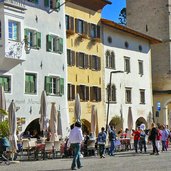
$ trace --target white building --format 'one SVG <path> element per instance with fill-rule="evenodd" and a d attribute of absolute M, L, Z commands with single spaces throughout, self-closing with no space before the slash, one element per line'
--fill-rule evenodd
<path fill-rule="evenodd" d="M 63 0 L 58 1 L 54 0 L 5 0 L 0 2 L 0 83 L 4 86 L 7 103 L 7 108 L 13 98 L 16 105 L 19 109 L 16 113 L 18 120 L 19 128 L 22 133 L 31 122 L 31 130 L 38 126 L 40 116 L 39 112 L 40 106 L 40 99 L 42 91 L 46 89 L 48 105 L 47 108 L 48 118 L 50 118 L 51 103 L 55 101 L 57 110 L 60 110 L 62 122 L 62 133 L 64 137 L 67 133 L 67 129 L 69 125 L 67 102 L 67 74 L 66 47 L 65 24 L 65 9 L 63 4 Z"/>
<path fill-rule="evenodd" d="M 147 126 L 152 120 L 153 114 L 152 108 L 153 104 L 152 93 L 151 63 L 151 44 L 159 43 L 160 41 L 136 31 L 113 22 L 105 19 L 101 19 L 103 29 L 103 33 L 104 55 L 105 53 L 104 62 L 104 69 L 105 73 L 104 78 L 106 95 L 105 99 L 106 103 L 106 113 L 108 117 L 109 124 L 111 122 L 113 117 L 117 115 L 122 118 L 123 118 L 123 128 L 134 128 L 142 123 L 143 123 Z M 108 101 L 108 92 L 110 86 L 111 88 L 109 102 Z M 122 125 L 119 125 L 121 129 Z M 117 72 L 122 71 L 124 72 Z"/>

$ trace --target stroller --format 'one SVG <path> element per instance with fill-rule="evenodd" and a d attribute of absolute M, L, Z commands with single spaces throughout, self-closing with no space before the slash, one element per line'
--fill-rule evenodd
<path fill-rule="evenodd" d="M 7 148 L 11 147 L 10 146 L 8 139 L 5 137 L 4 137 L 0 139 L 0 164 L 2 164 L 9 165 L 10 163 L 9 159 L 8 158 Z"/>

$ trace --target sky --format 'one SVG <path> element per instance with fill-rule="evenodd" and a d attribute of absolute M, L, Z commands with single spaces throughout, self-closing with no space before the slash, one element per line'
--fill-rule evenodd
<path fill-rule="evenodd" d="M 109 0 L 113 3 L 111 5 L 107 5 L 103 8 L 102 13 L 102 18 L 104 18 L 117 22 L 119 22 L 119 20 L 118 20 L 120 12 L 122 8 L 126 7 L 126 0 Z"/>

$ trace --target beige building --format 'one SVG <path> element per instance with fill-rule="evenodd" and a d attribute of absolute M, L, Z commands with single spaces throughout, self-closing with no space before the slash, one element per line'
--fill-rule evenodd
<path fill-rule="evenodd" d="M 101 17 L 101 11 L 104 6 L 111 3 L 109 1 L 103 0 L 93 0 L 89 1 L 85 0 L 80 1 L 76 0 L 71 0 L 66 3 L 66 23 L 67 45 L 67 50 L 68 72 L 68 104 L 70 120 L 70 124 L 74 122 L 74 111 L 75 97 L 77 93 L 80 95 L 82 113 L 81 111 L 81 118 L 83 125 L 83 130 L 91 131 L 91 111 L 93 104 L 97 110 L 97 117 L 98 127 L 105 126 L 104 96 L 102 91 L 104 87 L 103 82 L 103 46 L 101 42 L 101 30 L 99 22 Z"/>
<path fill-rule="evenodd" d="M 170 106 L 171 100 L 171 45 L 170 41 L 171 33 L 171 14 L 170 16 L 171 8 L 171 0 L 138 0 L 140 1 L 133 0 L 127 0 L 127 22 L 128 26 L 139 31 L 160 39 L 163 41 L 159 44 L 152 47 L 152 73 L 153 85 L 154 107 L 154 115 L 158 109 L 159 113 L 159 117 L 155 118 L 155 122 L 160 122 L 165 124 L 169 124 L 171 127 L 171 110 Z"/>

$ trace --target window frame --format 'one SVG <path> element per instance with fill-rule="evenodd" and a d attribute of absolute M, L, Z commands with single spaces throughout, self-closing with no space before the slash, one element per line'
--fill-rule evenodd
<path fill-rule="evenodd" d="M 34 95 L 37 94 L 37 74 L 36 73 L 26 72 L 25 75 L 25 94 L 30 94 Z M 31 79 L 32 76 L 32 81 Z M 28 78 L 29 77 L 31 78 Z"/>
<path fill-rule="evenodd" d="M 142 75 L 140 76 L 144 75 L 144 69 L 143 64 L 143 60 L 138 60 L 139 71 L 139 75 Z"/>
<path fill-rule="evenodd" d="M 20 23 L 16 21 L 12 20 L 9 19 L 8 22 L 8 39 L 12 41 L 19 41 L 19 31 Z M 11 22 L 11 27 L 10 25 Z M 11 32 L 10 30 L 11 28 Z"/>
<path fill-rule="evenodd" d="M 110 84 L 108 84 L 106 89 L 107 97 L 106 95 L 107 99 L 107 102 L 109 100 L 110 103 L 116 103 L 117 102 L 116 93 L 116 87 L 113 83 L 111 86 L 111 87 L 110 89 Z M 109 99 L 108 100 L 108 95 L 109 95 Z M 110 91 L 110 92 L 109 93 L 109 91 Z"/>
<path fill-rule="evenodd" d="M 130 57 L 124 57 L 124 70 L 127 74 L 131 72 L 130 59 Z"/>
<path fill-rule="evenodd" d="M 126 87 L 125 90 L 125 103 L 127 104 L 131 104 L 132 102 L 132 88 Z"/>
<path fill-rule="evenodd" d="M 145 104 L 145 89 L 140 89 L 140 104 Z"/>
<path fill-rule="evenodd" d="M 68 83 L 68 90 L 67 88 L 68 94 L 68 101 L 72 101 L 75 100 L 75 85 Z"/>
<path fill-rule="evenodd" d="M 11 76 L 4 75 L 0 75 L 0 85 L 4 87 L 4 92 L 7 93 L 11 93 Z M 2 80 L 2 85 L 1 83 Z M 5 80 L 6 78 L 6 82 Z"/>

